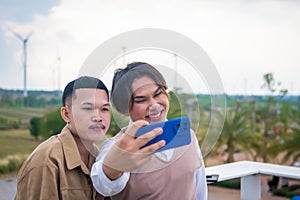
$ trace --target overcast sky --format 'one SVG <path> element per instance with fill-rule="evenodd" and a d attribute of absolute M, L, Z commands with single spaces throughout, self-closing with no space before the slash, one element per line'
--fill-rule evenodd
<path fill-rule="evenodd" d="M 31 90 L 38 89 L 46 90 L 61 89 L 70 81 L 77 77 L 81 66 L 90 53 L 103 42 L 112 37 L 123 32 L 141 28 L 160 28 L 172 30 L 182 34 L 197 42 L 206 52 L 214 63 L 223 82 L 225 92 L 231 94 L 266 94 L 262 88 L 263 82 L 263 75 L 272 72 L 276 80 L 281 82 L 283 87 L 289 90 L 289 94 L 300 94 L 300 1 L 294 0 L 267 0 L 263 1 L 249 0 L 233 1 L 172 0 L 84 0 L 0 0 L 0 88 L 9 89 L 23 89 L 23 76 L 22 43 L 11 31 L 15 31 L 25 38 L 28 34 L 32 32 L 28 42 L 28 79 L 27 88 Z M 61 67 L 61 78 L 58 82 L 58 66 Z"/>

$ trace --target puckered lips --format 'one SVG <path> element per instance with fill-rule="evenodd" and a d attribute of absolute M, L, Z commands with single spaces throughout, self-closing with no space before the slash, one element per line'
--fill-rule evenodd
<path fill-rule="evenodd" d="M 92 124 L 89 128 L 95 131 L 105 130 L 106 128 L 106 126 L 104 124 L 100 123 L 95 123 L 97 124 Z"/>

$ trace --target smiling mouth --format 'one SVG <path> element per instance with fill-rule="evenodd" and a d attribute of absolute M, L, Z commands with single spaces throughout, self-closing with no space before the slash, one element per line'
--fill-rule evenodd
<path fill-rule="evenodd" d="M 163 111 L 162 109 L 161 111 L 157 112 L 150 113 L 150 114 L 145 117 L 147 118 L 151 118 L 149 119 L 153 118 L 157 118 L 160 117 Z"/>

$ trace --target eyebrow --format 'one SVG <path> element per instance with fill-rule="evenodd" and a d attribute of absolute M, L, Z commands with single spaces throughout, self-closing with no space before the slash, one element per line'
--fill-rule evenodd
<path fill-rule="evenodd" d="M 133 99 L 145 98 L 145 96 L 134 96 Z M 159 85 L 158 87 L 153 94 L 156 94 L 160 89 L 161 91 L 161 87 Z"/>
<path fill-rule="evenodd" d="M 80 105 L 83 105 L 94 106 L 94 103 L 88 102 L 84 102 Z M 102 107 L 106 107 L 106 106 L 110 107 L 110 104 L 108 103 L 106 103 L 102 105 Z"/>

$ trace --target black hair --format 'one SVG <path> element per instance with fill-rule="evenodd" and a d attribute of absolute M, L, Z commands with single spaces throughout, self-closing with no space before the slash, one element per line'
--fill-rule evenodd
<path fill-rule="evenodd" d="M 152 79 L 156 84 L 162 88 L 162 89 L 166 94 L 167 85 L 165 80 L 161 73 L 157 69 L 151 65 L 147 63 L 143 62 L 135 62 L 128 64 L 126 68 L 122 69 L 117 69 L 114 74 L 112 85 L 111 96 L 111 100 L 112 104 L 116 109 L 119 112 L 127 116 L 132 108 L 133 104 L 133 97 L 132 84 L 134 80 L 141 77 L 146 76 Z"/>
<path fill-rule="evenodd" d="M 97 89 L 101 89 L 105 91 L 107 95 L 108 99 L 109 97 L 109 95 L 107 87 L 105 85 L 100 79 L 92 77 L 86 76 L 82 76 L 68 83 L 65 88 L 63 92 L 62 99 L 63 106 L 67 105 L 66 104 L 66 99 L 74 94 L 75 94 L 76 89 L 85 88 Z"/>

